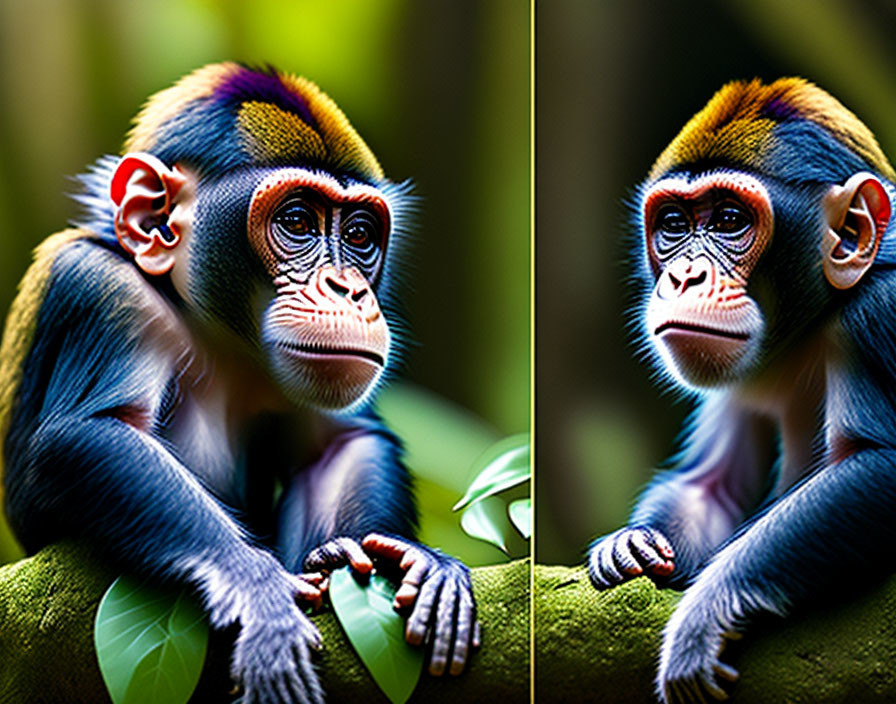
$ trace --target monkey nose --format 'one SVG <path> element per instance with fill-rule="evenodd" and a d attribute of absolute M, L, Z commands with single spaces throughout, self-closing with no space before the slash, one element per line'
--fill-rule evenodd
<path fill-rule="evenodd" d="M 324 282 L 331 292 L 335 293 L 339 297 L 346 297 L 352 290 L 348 287 L 343 285 L 330 276 L 325 276 Z"/>
<path fill-rule="evenodd" d="M 678 298 L 688 295 L 703 295 L 711 289 L 713 278 L 712 265 L 706 257 L 700 257 L 695 260 L 677 260 L 671 263 L 663 272 L 657 285 L 657 293 L 662 298 Z"/>
<path fill-rule="evenodd" d="M 348 299 L 354 303 L 359 304 L 365 299 L 370 292 L 369 287 L 366 281 L 351 281 L 346 277 L 341 277 L 335 274 L 328 274 L 323 277 L 323 282 L 327 289 L 338 298 L 343 298 Z"/>

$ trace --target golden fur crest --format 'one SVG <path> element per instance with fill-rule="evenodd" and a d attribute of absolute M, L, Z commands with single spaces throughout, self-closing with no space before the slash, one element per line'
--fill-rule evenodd
<path fill-rule="evenodd" d="M 824 90 L 801 78 L 784 78 L 767 85 L 758 80 L 732 82 L 721 88 L 703 109 L 692 118 L 659 157 L 650 171 L 649 180 L 654 180 L 679 165 L 716 160 L 760 169 L 774 143 L 774 129 L 784 121 L 803 119 L 816 123 L 848 148 L 863 158 L 871 167 L 890 180 L 896 179 L 896 174 L 870 130 L 850 111 Z"/>

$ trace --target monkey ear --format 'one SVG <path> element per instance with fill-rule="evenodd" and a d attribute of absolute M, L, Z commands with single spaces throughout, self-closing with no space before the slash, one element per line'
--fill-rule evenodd
<path fill-rule="evenodd" d="M 117 208 L 114 220 L 115 232 L 121 246 L 133 257 L 137 266 L 146 273 L 157 276 L 168 272 L 175 263 L 174 251 L 181 239 L 180 233 L 169 221 L 174 202 L 188 179 L 175 165 L 172 170 L 157 158 L 147 153 L 129 153 L 122 158 L 112 178 L 110 195 Z"/>
<path fill-rule="evenodd" d="M 870 267 L 877 253 L 880 242 L 889 222 L 891 207 L 889 195 L 880 180 L 869 172 L 859 172 L 850 177 L 844 185 L 831 187 L 824 199 L 824 209 L 826 221 L 822 242 L 823 267 L 825 275 L 832 286 L 839 289 L 846 289 L 855 285 Z"/>

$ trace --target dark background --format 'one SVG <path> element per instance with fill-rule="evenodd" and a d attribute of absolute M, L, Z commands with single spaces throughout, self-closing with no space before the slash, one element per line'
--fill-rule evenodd
<path fill-rule="evenodd" d="M 627 215 L 621 203 L 669 141 L 727 80 L 758 77 L 768 81 L 795 74 L 817 82 L 860 116 L 877 135 L 886 153 L 896 155 L 896 3 L 880 1 L 820 0 L 701 2 L 634 0 L 618 3 L 553 0 L 536 4 L 536 559 L 540 562 L 573 564 L 581 561 L 588 541 L 623 524 L 635 497 L 656 464 L 668 455 L 688 407 L 651 384 L 648 367 L 638 361 L 625 326 L 627 265 L 623 233 Z"/>

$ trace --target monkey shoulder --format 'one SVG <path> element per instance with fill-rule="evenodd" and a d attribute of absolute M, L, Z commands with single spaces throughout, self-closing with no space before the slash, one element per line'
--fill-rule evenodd
<path fill-rule="evenodd" d="M 148 354 L 167 357 L 172 360 L 188 358 L 192 339 L 172 299 L 161 291 L 168 281 L 150 282 L 115 245 L 89 232 L 80 230 L 57 240 L 53 237 L 38 249 L 34 263 L 25 278 L 45 276 L 44 293 L 34 319 L 30 322 L 40 334 L 50 337 L 64 336 L 68 342 L 87 350 L 102 349 L 111 361 L 117 357 L 127 357 L 134 362 Z"/>
<path fill-rule="evenodd" d="M 157 387 L 161 390 L 176 370 L 177 360 L 189 358 L 190 339 L 172 303 L 151 285 L 115 247 L 86 230 L 68 230 L 48 238 L 36 251 L 34 261 L 23 279 L 8 316 L 2 350 L 2 405 L 0 413 L 9 414 L 13 405 L 35 412 L 49 402 L 72 409 L 75 390 L 109 403 L 127 403 L 126 395 L 151 395 Z"/>
<path fill-rule="evenodd" d="M 72 239 L 53 251 L 46 296 L 42 307 L 65 305 L 66 309 L 53 312 L 62 314 L 70 324 L 72 316 L 98 314 L 109 316 L 109 323 L 125 323 L 136 317 L 142 325 L 162 316 L 172 323 L 178 318 L 173 303 L 152 283 L 115 246 L 86 232 L 83 236 Z M 40 263 L 40 252 L 35 263 Z M 153 327 L 145 331 L 151 334 Z"/>

